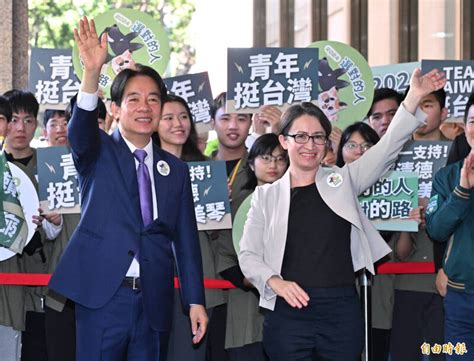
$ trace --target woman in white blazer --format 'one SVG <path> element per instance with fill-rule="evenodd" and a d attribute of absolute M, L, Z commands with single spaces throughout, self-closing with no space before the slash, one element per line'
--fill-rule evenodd
<path fill-rule="evenodd" d="M 412 75 L 409 93 L 397 112 L 385 137 L 359 159 L 343 167 L 321 168 L 320 164 L 326 153 L 327 138 L 331 131 L 331 124 L 319 108 L 310 103 L 291 106 L 282 117 L 280 140 L 282 147 L 288 151 L 291 166 L 282 178 L 270 185 L 258 187 L 254 193 L 240 246 L 239 263 L 244 274 L 260 293 L 260 306 L 270 310 L 265 314 L 264 333 L 264 348 L 271 360 L 311 360 L 315 353 L 320 359 L 335 360 L 358 360 L 363 348 L 363 320 L 355 285 L 354 271 L 365 268 L 374 273 L 373 263 L 391 251 L 359 207 L 357 196 L 371 186 L 387 171 L 414 130 L 422 124 L 427 115 L 417 108 L 422 97 L 445 85 L 444 74 L 434 70 L 422 77 L 418 68 Z"/>

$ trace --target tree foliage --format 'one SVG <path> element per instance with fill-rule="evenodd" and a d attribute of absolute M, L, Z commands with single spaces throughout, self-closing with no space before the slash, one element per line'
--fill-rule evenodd
<path fill-rule="evenodd" d="M 168 34 L 171 49 L 170 73 L 174 75 L 187 73 L 194 62 L 195 56 L 195 50 L 189 43 L 188 25 L 190 24 L 195 8 L 194 0 L 118 0 L 114 2 L 107 0 L 29 0 L 29 12 L 30 46 L 45 48 L 70 48 L 74 46 L 73 34 L 73 28 L 77 26 L 80 18 L 85 15 L 92 18 L 111 9 L 120 8 L 131 8 L 147 13 L 157 20 L 161 20 L 164 27 Z"/>

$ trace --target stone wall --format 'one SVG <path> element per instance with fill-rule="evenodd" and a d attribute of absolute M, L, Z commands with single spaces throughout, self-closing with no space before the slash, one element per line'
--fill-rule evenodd
<path fill-rule="evenodd" d="M 2 20 L 0 24 L 0 94 L 12 88 L 26 88 L 28 84 L 28 0 L 0 0 L 0 9 L 2 9 Z"/>

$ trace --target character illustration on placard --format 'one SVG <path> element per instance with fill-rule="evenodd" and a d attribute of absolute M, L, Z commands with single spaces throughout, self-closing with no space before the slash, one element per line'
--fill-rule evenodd
<path fill-rule="evenodd" d="M 337 121 L 337 113 L 341 110 L 347 107 L 346 103 L 340 101 L 338 95 L 338 90 L 350 85 L 350 83 L 344 80 L 338 78 L 347 72 L 342 68 L 338 68 L 334 70 L 330 67 L 326 58 L 322 58 L 319 63 L 318 69 L 319 83 L 321 90 L 320 94 L 318 96 L 318 105 L 331 122 Z"/>
<path fill-rule="evenodd" d="M 123 70 L 129 68 L 134 69 L 136 64 L 134 61 L 132 57 L 132 53 L 128 50 L 125 51 L 125 52 L 120 55 L 113 58 L 111 62 L 114 73 L 117 74 Z"/>
<path fill-rule="evenodd" d="M 337 113 L 341 110 L 347 107 L 346 103 L 340 101 L 338 95 L 336 87 L 333 87 L 327 91 L 323 92 L 318 95 L 318 105 L 331 122 L 336 121 L 337 119 Z"/>
<path fill-rule="evenodd" d="M 113 26 L 105 28 L 101 35 L 106 31 L 108 35 L 108 43 L 113 54 L 109 53 L 107 57 L 106 62 L 103 67 L 108 67 L 110 64 L 115 75 L 121 71 L 128 68 L 135 68 L 136 64 L 132 57 L 133 52 L 143 47 L 145 45 L 138 43 L 133 43 L 132 40 L 136 38 L 139 34 L 135 32 L 131 32 L 125 35 L 120 30 L 115 23 Z"/>

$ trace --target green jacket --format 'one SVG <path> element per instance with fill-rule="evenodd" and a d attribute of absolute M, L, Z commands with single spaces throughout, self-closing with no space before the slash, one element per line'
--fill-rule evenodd
<path fill-rule="evenodd" d="M 53 273 L 68 243 L 80 220 L 80 214 L 63 214 L 63 221 L 62 228 L 58 236 L 53 240 L 45 243 L 50 246 L 51 250 L 48 266 L 48 273 Z M 67 298 L 53 291 L 48 289 L 45 299 L 45 304 L 49 307 L 61 313 L 66 303 Z"/>
<path fill-rule="evenodd" d="M 213 235 L 213 231 L 198 231 L 202 258 L 203 273 L 205 278 L 217 279 L 221 278 L 216 270 L 217 246 L 217 239 Z M 205 296 L 206 308 L 209 309 L 222 304 L 226 303 L 226 295 L 224 289 L 209 289 L 205 289 Z"/>
<path fill-rule="evenodd" d="M 460 186 L 460 171 L 463 164 L 463 159 L 442 169 L 435 175 L 431 197 L 426 211 L 427 231 L 430 237 L 435 241 L 444 242 L 448 241 L 449 237 L 454 234 L 453 239 L 448 246 L 443 262 L 443 267 L 449 279 L 448 285 L 461 291 L 474 294 L 474 221 L 474 204 L 471 189 L 466 189 Z"/>
<path fill-rule="evenodd" d="M 37 287 L 0 285 L 0 325 L 11 326 L 16 330 L 23 331 L 25 328 L 25 312 L 29 311 L 42 312 L 42 297 L 44 297 L 45 287 L 35 286 Z M 39 249 L 34 254 L 30 256 L 25 253 L 23 256 L 16 255 L 4 261 L 0 262 L 0 273 L 47 273 L 47 263 L 43 262 Z M 18 162 L 12 162 L 26 173 L 36 188 L 37 190 L 36 173 L 37 175 L 36 166 L 37 161 L 35 148 L 33 151 L 33 156 L 26 166 Z M 47 260 L 49 257 L 49 248 L 45 246 L 43 250 Z M 44 235 L 41 229 L 39 231 L 43 241 Z"/>
<path fill-rule="evenodd" d="M 263 323 L 264 319 L 263 315 L 260 311 L 257 294 L 250 290 L 246 291 L 238 288 L 228 290 L 225 344 L 225 349 L 241 347 L 257 342 L 261 342 L 263 338 Z M 217 245 L 217 257 L 216 268 L 217 272 L 221 272 L 239 265 L 238 258 L 234 248 L 231 230 L 221 230 L 218 232 Z M 231 201 L 231 210 L 233 219 L 241 204 L 253 191 L 243 188 L 248 180 L 246 168 L 248 153 L 242 159 L 241 163 L 232 186 Z"/>

